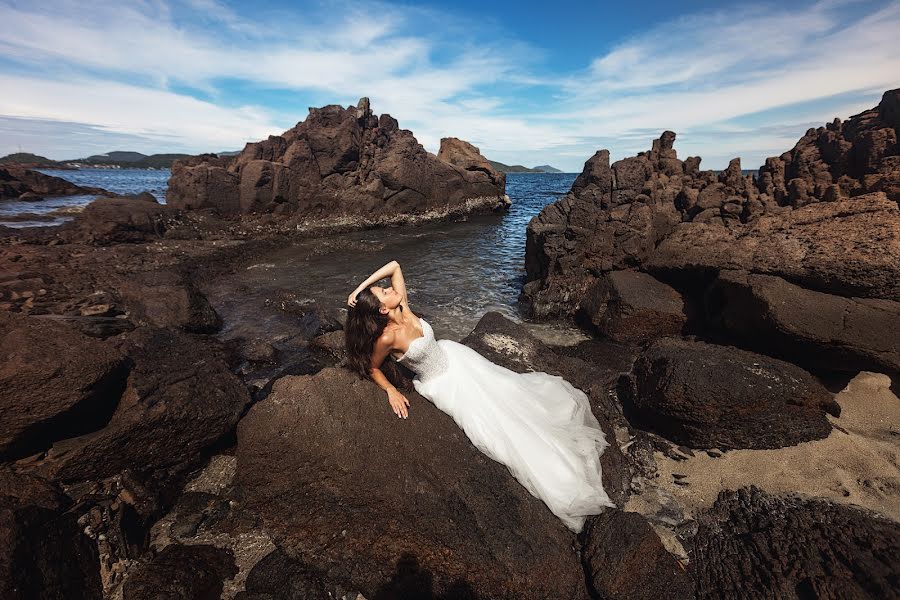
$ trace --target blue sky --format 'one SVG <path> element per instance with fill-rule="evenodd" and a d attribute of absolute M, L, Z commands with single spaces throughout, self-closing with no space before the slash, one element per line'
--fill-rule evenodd
<path fill-rule="evenodd" d="M 223 0 L 116 2 L 0 2 L 0 156 L 20 149 L 62 160 L 121 148 L 145 152 L 199 152 L 241 149 L 244 143 L 281 133 L 304 118 L 310 105 L 355 104 L 360 96 L 369 96 L 376 113 L 390 113 L 430 151 L 436 152 L 441 137 L 454 136 L 472 141 L 489 158 L 512 164 L 550 164 L 575 172 L 599 148 L 609 148 L 614 160 L 645 150 L 664 129 L 676 131 L 678 156 L 701 155 L 705 168 L 724 168 L 732 157 L 741 156 L 743 168 L 757 168 L 764 158 L 788 150 L 807 128 L 875 106 L 884 90 L 900 86 L 900 1 L 843 1 L 756 3 L 689 2 L 546 3 L 456 2 L 443 5 L 407 2 L 227 2 Z"/>

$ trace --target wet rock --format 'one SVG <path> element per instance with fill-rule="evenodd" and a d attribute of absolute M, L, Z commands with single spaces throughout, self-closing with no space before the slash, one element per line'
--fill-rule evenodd
<path fill-rule="evenodd" d="M 310 341 L 310 348 L 317 349 L 327 354 L 335 361 L 340 362 L 346 358 L 346 348 L 344 332 L 341 330 L 330 332 L 319 336 Z"/>
<path fill-rule="evenodd" d="M 107 245 L 115 243 L 140 242 L 161 238 L 165 233 L 169 221 L 177 218 L 178 212 L 171 207 L 159 204 L 151 194 L 145 192 L 139 195 L 96 199 L 77 214 L 72 222 L 64 224 L 60 230 L 60 236 L 68 242 L 79 242 L 97 245 Z"/>
<path fill-rule="evenodd" d="M 708 599 L 760 597 L 773 598 L 887 598 L 900 596 L 900 584 L 896 576 L 900 553 L 896 540 L 900 537 L 900 524 L 858 509 L 821 500 L 787 496 L 773 496 L 751 486 L 735 491 L 723 491 L 712 508 L 698 515 L 699 529 L 693 543 L 690 571 L 697 584 L 697 598 Z"/>
<path fill-rule="evenodd" d="M 214 333 L 220 329 L 222 321 L 205 296 L 196 286 L 191 279 L 173 271 L 153 271 L 135 274 L 120 284 L 119 292 L 128 310 L 131 320 L 138 324 L 174 328 L 194 333 Z"/>
<path fill-rule="evenodd" d="M 733 338 L 750 347 L 812 368 L 854 372 L 859 370 L 900 372 L 900 302 L 879 299 L 845 298 L 802 288 L 774 276 L 749 274 L 741 271 L 723 271 L 707 294 L 707 309 L 710 319 Z"/>
<path fill-rule="evenodd" d="M 64 179 L 48 175 L 29 169 L 12 165 L 2 165 L 0 169 L 0 200 L 7 199 L 39 200 L 47 196 L 59 196 L 89 194 L 109 194 L 101 188 L 84 187 L 78 186 Z"/>
<path fill-rule="evenodd" d="M 61 323 L 0 311 L 0 458 L 7 460 L 21 457 L 46 449 L 55 441 L 91 432 L 102 427 L 111 418 L 124 388 L 130 365 L 124 355 L 111 346 L 83 335 Z"/>
<path fill-rule="evenodd" d="M 663 338 L 650 345 L 637 359 L 632 373 L 620 379 L 619 394 L 627 417 L 634 426 L 658 433 L 671 441 L 693 448 L 778 448 L 828 436 L 832 428 L 824 412 L 838 416 L 841 409 L 827 390 L 805 371 L 789 363 L 735 348 L 673 338 Z"/>
<path fill-rule="evenodd" d="M 310 308 L 305 308 L 298 324 L 298 328 L 302 337 L 308 340 L 330 332 L 343 329 L 346 316 L 346 311 L 328 306 L 322 306 L 317 303 Z"/>
<path fill-rule="evenodd" d="M 250 144 L 236 157 L 199 156 L 174 163 L 166 199 L 172 207 L 188 209 L 213 208 L 224 214 L 274 213 L 294 216 L 298 219 L 328 219 L 346 224 L 352 221 L 376 223 L 429 212 L 444 213 L 490 212 L 507 208 L 503 176 L 484 166 L 486 162 L 470 145 L 452 144 L 445 153 L 451 162 L 432 156 L 417 142 L 410 131 L 401 129 L 389 115 L 374 116 L 369 108 L 331 106 L 312 108 L 306 120 L 281 135 Z"/>
<path fill-rule="evenodd" d="M 647 274 L 634 271 L 613 271 L 603 276 L 589 291 L 580 308 L 580 313 L 609 338 L 620 343 L 640 344 L 656 337 L 681 333 L 686 321 L 683 300 L 678 292 Z"/>
<path fill-rule="evenodd" d="M 285 377 L 276 382 L 269 397 L 255 405 L 238 426 L 236 485 L 246 508 L 258 513 L 282 550 L 292 559 L 315 565 L 329 581 L 357 587 L 368 598 L 387 582 L 396 562 L 404 555 L 432 575 L 435 595 L 463 582 L 476 592 L 487 597 L 511 595 L 522 598 L 586 598 L 583 574 L 571 549 L 572 535 L 539 499 L 533 497 L 499 464 L 478 451 L 450 417 L 413 392 L 407 393 L 412 405 L 409 419 L 399 421 L 388 408 L 383 390 L 343 369 L 328 368 L 313 376 Z"/>
<path fill-rule="evenodd" d="M 127 387 L 109 423 L 101 429 L 90 434 L 56 443 L 42 462 L 34 467 L 62 482 L 88 481 L 113 476 L 126 469 L 140 473 L 160 471 L 170 475 L 184 472 L 201 460 L 201 451 L 233 429 L 249 398 L 244 386 L 229 370 L 223 354 L 215 342 L 168 330 L 140 328 L 118 343 L 134 364 L 127 381 Z"/>
<path fill-rule="evenodd" d="M 4 598 L 46 598 L 101 599 L 102 595 L 97 548 L 89 538 L 83 534 L 73 514 L 67 510 L 72 506 L 71 500 L 56 487 L 39 478 L 14 472 L 6 467 L 0 467 L 0 566 L 0 595 Z"/>
<path fill-rule="evenodd" d="M 230 550 L 218 548 L 210 545 L 169 545 L 150 561 L 135 569 L 123 583 L 123 600 L 142 600 L 155 599 L 180 600 L 184 599 L 201 600 L 217 600 L 222 596 L 223 580 L 232 578 L 237 571 L 234 564 L 234 558 Z"/>
<path fill-rule="evenodd" d="M 609 510 L 591 520 L 585 531 L 586 542 L 582 551 L 582 558 L 587 576 L 593 592 L 597 597 L 613 600 L 630 600 L 667 598 L 672 600 L 693 598 L 693 583 L 675 557 L 666 551 L 660 539 L 646 519 L 637 513 Z"/>

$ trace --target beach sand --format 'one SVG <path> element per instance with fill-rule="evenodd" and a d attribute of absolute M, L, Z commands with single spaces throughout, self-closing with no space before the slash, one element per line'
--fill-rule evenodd
<path fill-rule="evenodd" d="M 653 482 L 670 494 L 691 513 L 710 507 L 721 490 L 738 488 L 751 484 L 771 493 L 796 492 L 868 508 L 900 522 L 900 399 L 890 390 L 891 378 L 882 374 L 861 372 L 835 397 L 842 409 L 841 418 L 827 417 L 836 427 L 827 438 L 773 450 L 730 450 L 715 458 L 702 451 L 695 451 L 696 456 L 680 461 L 656 452 L 660 478 Z M 642 513 L 640 497 L 636 497 L 624 508 Z M 688 485 L 676 484 L 674 474 L 685 475 L 680 479 Z"/>

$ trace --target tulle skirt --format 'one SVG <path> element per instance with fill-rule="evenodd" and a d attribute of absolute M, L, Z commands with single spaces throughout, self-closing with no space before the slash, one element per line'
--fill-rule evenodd
<path fill-rule="evenodd" d="M 507 467 L 512 475 L 534 496 L 540 499 L 574 532 L 580 532 L 587 516 L 601 513 L 605 508 L 614 506 L 603 487 L 600 457 L 608 444 L 597 420 L 591 412 L 587 395 L 561 377 L 542 372 L 517 373 L 490 361 L 471 348 L 451 340 L 442 339 L 437 341 L 447 357 L 447 367 L 441 374 L 422 380 L 418 376 L 412 381 L 416 391 L 454 419 L 475 446 L 487 456 Z"/>

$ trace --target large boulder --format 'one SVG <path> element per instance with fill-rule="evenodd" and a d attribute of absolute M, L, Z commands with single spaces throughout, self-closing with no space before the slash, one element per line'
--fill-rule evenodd
<path fill-rule="evenodd" d="M 60 230 L 60 237 L 71 242 L 80 242 L 98 245 L 105 245 L 128 242 L 141 242 L 162 238 L 168 226 L 169 221 L 177 217 L 178 211 L 169 206 L 159 204 L 151 194 L 145 192 L 136 196 L 122 196 L 110 198 L 98 198 L 86 206 L 82 212 L 78 213 L 73 221 L 64 225 Z"/>
<path fill-rule="evenodd" d="M 750 274 L 742 271 L 723 271 L 708 291 L 706 301 L 709 319 L 733 339 L 740 340 L 742 344 L 811 368 L 853 372 L 862 370 L 900 373 L 900 302 L 880 299 L 846 298 L 804 289 L 775 276 Z"/>
<path fill-rule="evenodd" d="M 119 397 L 125 388 L 130 365 L 122 353 L 109 345 L 81 334 L 72 328 L 58 322 L 0 310 L 0 459 L 9 460 L 47 449 L 53 442 L 87 433 L 102 427 L 114 412 Z"/>
<path fill-rule="evenodd" d="M 105 190 L 99 188 L 78 186 L 62 178 L 51 176 L 23 167 L 11 165 L 2 165 L 0 169 L 0 200 L 20 198 L 24 200 L 39 200 L 46 196 L 59 196 L 89 194 L 110 194 Z"/>
<path fill-rule="evenodd" d="M 792 364 L 736 348 L 674 338 L 661 338 L 649 346 L 637 359 L 632 372 L 620 381 L 619 395 L 628 418 L 634 426 L 657 433 L 674 442 L 693 448 L 778 448 L 828 436 L 832 428 L 824 412 L 838 416 L 841 410 L 830 393 L 807 372 Z"/>
<path fill-rule="evenodd" d="M 681 334 L 687 320 L 684 303 L 680 294 L 672 288 L 647 274 L 635 271 L 614 271 L 604 275 L 588 292 L 580 307 L 580 316 L 586 319 L 604 335 L 617 342 L 639 344 L 661 336 Z"/>
<path fill-rule="evenodd" d="M 586 528 L 586 542 L 582 551 L 582 557 L 588 579 L 596 597 L 612 600 L 654 600 L 662 598 L 674 600 L 688 600 L 694 597 L 693 583 L 679 562 L 666 549 L 648 521 L 638 513 L 610 510 L 591 520 Z"/>
<path fill-rule="evenodd" d="M 203 155 L 175 162 L 167 193 L 167 201 L 172 206 L 185 209 L 214 208 L 224 214 L 272 212 L 295 215 L 297 219 L 329 219 L 337 223 L 376 223 L 429 215 L 434 217 L 501 210 L 510 205 L 505 193 L 505 177 L 492 169 L 475 147 L 459 141 L 448 141 L 442 158 L 428 153 L 408 130 L 402 130 L 389 114 L 378 117 L 371 112 L 367 98 L 356 107 L 329 106 L 311 109 L 308 118 L 280 136 L 271 136 L 266 140 L 248 144 L 240 155 L 233 157 Z"/>
<path fill-rule="evenodd" d="M 900 207 L 880 192 L 850 199 L 818 203 L 782 213 L 764 216 L 737 231 L 697 222 L 682 223 L 663 241 L 645 264 L 647 270 L 665 280 L 686 280 L 722 270 L 732 269 L 779 276 L 806 288 L 839 295 L 900 300 Z"/>
<path fill-rule="evenodd" d="M 20 598 L 101 599 L 102 594 L 97 547 L 82 531 L 71 510 L 73 502 L 58 488 L 39 478 L 14 472 L 6 467 L 0 467 L 0 597 L 12 599 Z"/>
<path fill-rule="evenodd" d="M 129 575 L 122 587 L 122 600 L 148 600 L 152 598 L 163 600 L 217 600 L 222 597 L 223 580 L 232 578 L 237 571 L 232 551 L 209 545 L 197 545 L 187 546 L 174 544 L 167 547 L 149 561 L 136 567 Z"/>
<path fill-rule="evenodd" d="M 574 536 L 540 500 L 530 495 L 503 466 L 478 451 L 451 418 L 414 392 L 406 393 L 411 402 L 410 417 L 401 421 L 389 410 L 384 391 L 342 368 L 328 368 L 313 376 L 283 377 L 276 382 L 269 397 L 255 405 L 238 425 L 236 485 L 245 509 L 258 513 L 279 547 L 292 559 L 315 566 L 327 580 L 358 589 L 367 597 L 377 597 L 376 590 L 401 583 L 390 579 L 400 564 L 416 564 L 414 578 L 427 572 L 437 596 L 462 585 L 481 597 L 553 598 L 588 598 L 583 573 L 572 547 Z"/>
<path fill-rule="evenodd" d="M 714 506 L 697 516 L 698 530 L 692 545 L 690 571 L 697 584 L 697 599 L 773 598 L 895 598 L 900 596 L 900 581 L 897 576 L 897 568 L 900 563 L 900 525 L 896 522 L 859 509 L 822 500 L 790 496 L 773 496 L 753 487 L 721 493 Z"/>
<path fill-rule="evenodd" d="M 130 320 L 138 324 L 181 329 L 193 333 L 215 333 L 222 326 L 222 321 L 203 293 L 198 289 L 191 279 L 173 271 L 162 270 L 134 274 L 120 284 L 118 291 L 128 311 Z"/>
<path fill-rule="evenodd" d="M 172 330 L 139 328 L 118 343 L 134 364 L 127 381 L 127 386 L 108 424 L 93 433 L 55 443 L 45 459 L 35 464 L 34 468 L 61 482 L 80 482 L 110 477 L 127 470 L 139 473 L 167 472 L 183 473 L 197 464 L 204 449 L 232 430 L 249 400 L 248 393 L 238 378 L 230 372 L 222 350 L 215 343 Z"/>

